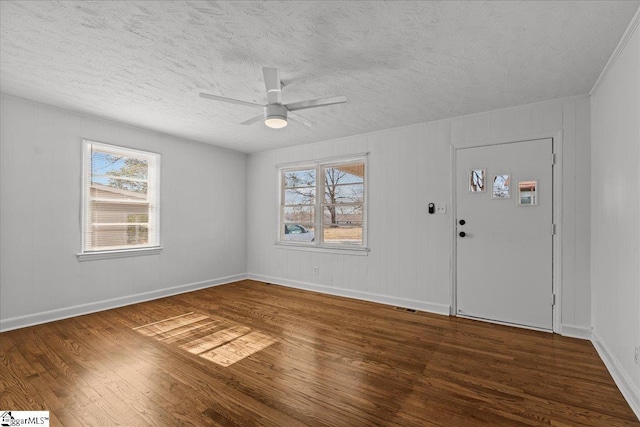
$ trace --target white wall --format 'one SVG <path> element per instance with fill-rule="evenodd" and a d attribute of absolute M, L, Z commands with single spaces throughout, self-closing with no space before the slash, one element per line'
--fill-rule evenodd
<path fill-rule="evenodd" d="M 562 316 L 563 332 L 587 337 L 590 330 L 589 232 L 590 126 L 590 107 L 588 97 L 584 96 L 501 110 L 471 116 L 395 129 L 308 145 L 252 154 L 248 162 L 248 269 L 250 277 L 280 284 L 444 313 L 449 313 L 451 257 L 451 148 L 507 139 L 519 140 L 563 132 L 563 183 L 562 194 L 564 202 L 562 237 L 564 243 L 562 276 L 563 286 Z M 363 256 L 281 249 L 275 246 L 277 219 L 277 164 L 350 154 L 369 151 L 369 256 Z M 432 201 L 448 203 L 448 215 L 427 215 L 427 204 Z M 320 266 L 320 275 L 312 275 L 312 266 Z"/>
<path fill-rule="evenodd" d="M 592 95 L 592 230 L 591 259 L 594 341 L 602 357 L 620 388 L 640 418 L 640 365 L 634 364 L 634 347 L 640 347 L 640 36 L 638 11 L 627 33 L 595 88 Z"/>
<path fill-rule="evenodd" d="M 1 99 L 0 183 L 0 330 L 4 330 L 106 308 L 237 279 L 246 273 L 246 155 L 106 121 L 2 94 Z M 81 143 L 83 138 L 157 152 L 162 155 L 161 184 L 161 243 L 164 249 L 160 255 L 79 262 L 76 256 L 80 248 Z"/>
<path fill-rule="evenodd" d="M 448 200 L 448 177 L 449 147 L 444 139 L 439 143 L 426 144 L 430 134 L 438 130 L 422 124 L 414 126 L 352 137 L 328 142 L 254 154 L 249 157 L 248 170 L 248 201 L 249 206 L 248 239 L 248 271 L 256 277 L 268 281 L 322 291 L 440 312 L 448 313 L 449 292 L 448 287 L 448 221 L 446 216 L 427 217 L 426 195 L 431 194 L 439 200 Z M 367 256 L 312 252 L 277 248 L 273 245 L 277 235 L 277 164 L 360 152 L 369 152 L 368 212 L 369 230 L 368 238 L 371 251 Z M 441 249 L 430 243 L 429 238 L 443 243 Z M 312 275 L 312 266 L 319 266 L 319 276 Z"/>

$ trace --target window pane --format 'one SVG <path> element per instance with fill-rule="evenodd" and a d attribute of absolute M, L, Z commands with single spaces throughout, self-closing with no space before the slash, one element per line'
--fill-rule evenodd
<path fill-rule="evenodd" d="M 146 180 L 148 176 L 148 164 L 147 160 L 131 157 L 115 155 L 98 149 L 94 149 L 91 154 L 91 159 L 92 175 L 116 176 L 142 179 Z"/>
<path fill-rule="evenodd" d="M 357 163 L 353 163 L 328 167 L 324 168 L 325 185 L 347 184 L 362 183 L 364 182 L 364 163 L 359 162 Z"/>
<path fill-rule="evenodd" d="M 102 202 L 94 202 L 91 207 L 92 221 L 94 223 L 100 224 L 109 223 L 149 223 L 149 207 L 147 203 L 142 204 Z"/>
<path fill-rule="evenodd" d="M 315 169 L 306 169 L 302 170 L 288 171 L 284 172 L 284 182 L 285 188 L 308 187 L 315 187 L 316 183 L 316 173 Z"/>
<path fill-rule="evenodd" d="M 301 206 L 299 207 L 283 207 L 283 222 L 288 223 L 299 223 L 314 224 L 314 206 Z"/>
<path fill-rule="evenodd" d="M 325 226 L 323 237 L 325 243 L 334 244 L 362 244 L 362 224 L 354 223 L 348 226 Z"/>
<path fill-rule="evenodd" d="M 469 171 L 469 192 L 473 193 L 476 192 L 482 192 L 486 191 L 485 180 L 486 171 L 483 169 L 475 169 Z"/>
<path fill-rule="evenodd" d="M 92 188 L 96 189 L 96 197 L 101 198 L 130 199 L 146 199 L 146 197 L 148 186 L 147 182 L 137 182 L 115 178 L 96 177 L 92 176 Z"/>
<path fill-rule="evenodd" d="M 281 233 L 283 241 L 306 242 L 311 242 L 315 241 L 315 234 L 313 224 L 283 224 Z"/>
<path fill-rule="evenodd" d="M 285 196 L 284 205 L 296 205 L 309 204 L 313 205 L 315 202 L 315 187 L 303 187 L 301 188 L 291 189 L 285 190 Z"/>
<path fill-rule="evenodd" d="M 143 225 L 133 225 L 93 224 L 94 234 L 93 249 L 102 249 L 125 246 L 142 245 L 148 244 L 148 227 Z"/>
<path fill-rule="evenodd" d="M 108 152 L 97 149 L 93 149 L 91 153 L 91 184 L 104 187 L 110 187 L 126 191 L 145 194 L 147 193 L 148 164 L 147 160 L 113 154 Z"/>
<path fill-rule="evenodd" d="M 323 223 L 327 226 L 347 226 L 356 223 L 363 223 L 363 212 L 362 205 L 352 206 L 344 206 L 336 205 L 334 206 L 325 206 L 324 208 Z"/>
<path fill-rule="evenodd" d="M 335 185 L 325 186 L 325 203 L 329 204 L 346 203 L 363 203 L 364 199 L 364 185 L 362 184 L 357 184 Z"/>
<path fill-rule="evenodd" d="M 537 205 L 537 198 L 536 194 L 537 190 L 537 183 L 536 179 L 531 181 L 520 181 L 518 184 L 518 205 Z"/>

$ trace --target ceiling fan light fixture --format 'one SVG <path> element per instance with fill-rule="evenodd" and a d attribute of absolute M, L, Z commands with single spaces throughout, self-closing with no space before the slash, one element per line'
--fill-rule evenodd
<path fill-rule="evenodd" d="M 275 129 L 279 129 L 284 128 L 287 124 L 287 108 L 279 104 L 272 104 L 265 106 L 265 125 L 271 128 Z"/>
<path fill-rule="evenodd" d="M 267 117 L 265 120 L 265 125 L 271 128 L 275 129 L 279 129 L 283 128 L 287 126 L 287 122 L 286 118 L 280 117 Z"/>

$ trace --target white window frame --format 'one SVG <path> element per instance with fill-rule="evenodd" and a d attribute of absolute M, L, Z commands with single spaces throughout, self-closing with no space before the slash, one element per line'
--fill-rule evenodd
<path fill-rule="evenodd" d="M 81 215 L 81 249 L 77 256 L 79 261 L 83 261 L 159 254 L 162 249 L 160 242 L 160 179 L 161 157 L 159 153 L 141 150 L 84 139 L 82 143 L 82 160 Z M 148 186 L 147 197 L 150 206 L 155 207 L 149 211 L 149 236 L 156 240 L 150 240 L 148 245 L 127 247 L 99 250 L 87 250 L 86 221 L 90 219 L 88 193 L 87 188 L 91 183 L 91 147 L 102 148 L 106 151 L 121 154 L 128 157 L 143 158 L 149 161 L 149 165 L 147 181 Z"/>
<path fill-rule="evenodd" d="M 365 255 L 369 252 L 368 243 L 368 178 L 369 174 L 368 159 L 368 153 L 361 153 L 346 156 L 329 158 L 303 162 L 281 164 L 276 166 L 277 171 L 278 189 L 279 194 L 275 245 L 280 248 L 337 253 L 350 252 L 357 254 Z M 323 168 L 337 166 L 361 161 L 364 165 L 363 190 L 364 200 L 362 204 L 362 244 L 353 244 L 327 243 L 323 242 L 324 234 L 323 213 L 325 184 L 322 172 Z M 282 240 L 283 208 L 285 189 L 283 178 L 284 172 L 305 169 L 316 169 L 316 195 L 314 207 L 314 224 L 315 242 L 288 241 Z"/>

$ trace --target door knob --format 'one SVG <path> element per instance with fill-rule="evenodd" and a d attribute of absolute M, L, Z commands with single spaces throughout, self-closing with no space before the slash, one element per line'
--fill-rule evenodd
<path fill-rule="evenodd" d="M 459 220 L 459 224 L 461 225 L 465 225 L 466 221 L 464 219 L 460 219 L 462 220 Z"/>
<path fill-rule="evenodd" d="M 466 235 L 467 234 L 463 231 L 459 233 L 460 238 L 461 237 L 465 237 Z"/>

